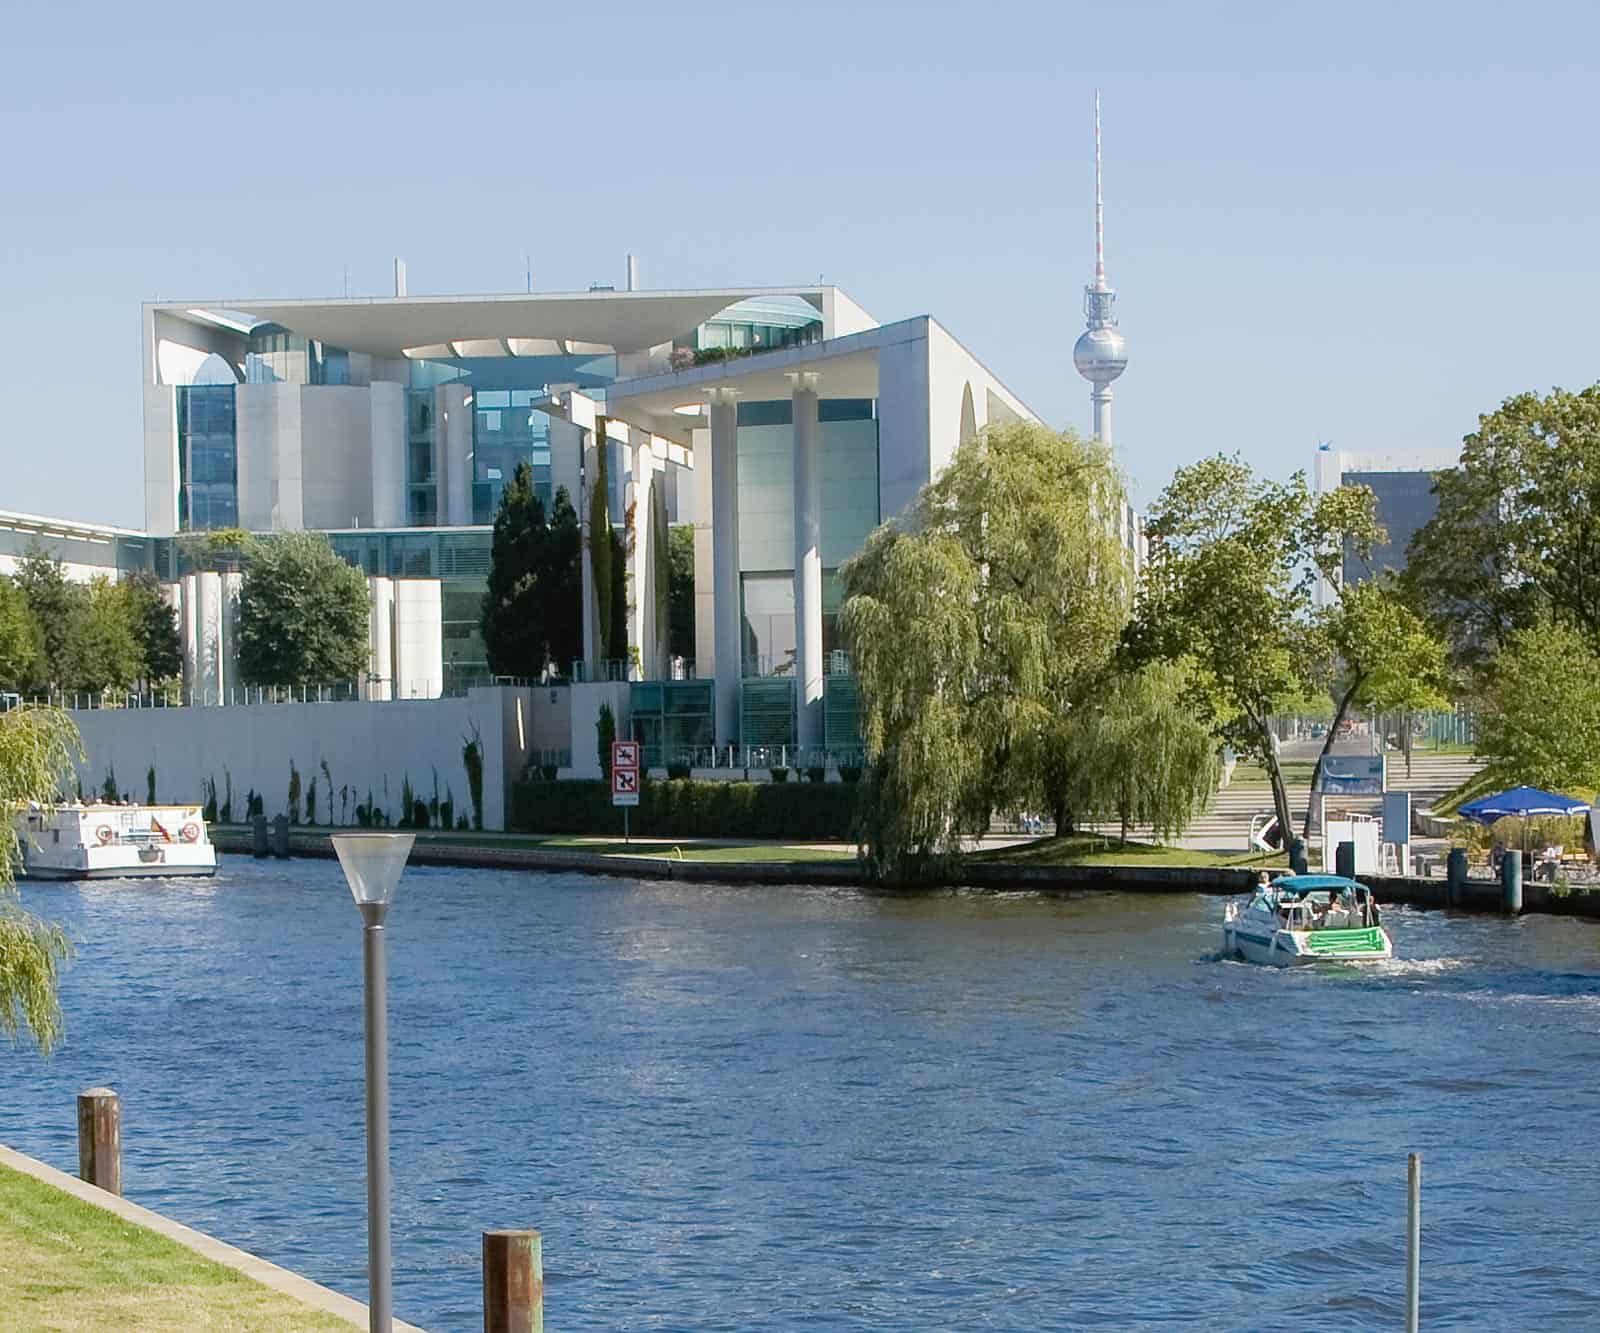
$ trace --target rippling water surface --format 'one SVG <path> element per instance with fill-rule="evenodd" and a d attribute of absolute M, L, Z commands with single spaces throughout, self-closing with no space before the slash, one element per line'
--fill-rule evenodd
<path fill-rule="evenodd" d="M 1217 959 L 1219 898 L 952 896 L 906 899 L 828 890 L 696 887 L 569 876 L 410 869 L 389 926 L 398 1314 L 435 1330 L 479 1328 L 479 1232 L 528 1225 L 543 1230 L 549 1326 L 561 1330 L 1393 1329 L 1402 1322 L 1406 1152 L 1424 1151 L 1424 1322 L 1429 1328 L 1592 1329 L 1600 1306 L 1600 1180 L 1591 1128 L 1600 1120 L 1600 931 L 1578 921 L 1390 913 L 1401 959 L 1373 970 L 1276 972 Z M 230 860 L 214 882 L 29 887 L 28 905 L 65 922 L 80 944 L 63 988 L 70 1038 L 48 1062 L 22 1049 L 0 1055 L 0 1140 L 73 1170 L 75 1092 L 105 1082 L 123 1094 L 126 1192 L 136 1200 L 365 1299 L 359 918 L 333 862 Z"/>

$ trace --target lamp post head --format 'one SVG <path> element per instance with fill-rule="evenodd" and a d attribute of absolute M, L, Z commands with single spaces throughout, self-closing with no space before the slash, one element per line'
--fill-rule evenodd
<path fill-rule="evenodd" d="M 414 842 L 414 833 L 364 833 L 331 834 L 331 840 L 355 901 L 369 921 L 373 916 L 381 921 L 384 911 L 393 899 L 395 889 Z"/>

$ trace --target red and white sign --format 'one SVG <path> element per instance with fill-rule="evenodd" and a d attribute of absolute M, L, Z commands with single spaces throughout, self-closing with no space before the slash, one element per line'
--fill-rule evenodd
<path fill-rule="evenodd" d="M 640 749 L 638 743 L 633 741 L 613 741 L 612 749 L 611 788 L 613 806 L 638 806 L 640 802 Z"/>

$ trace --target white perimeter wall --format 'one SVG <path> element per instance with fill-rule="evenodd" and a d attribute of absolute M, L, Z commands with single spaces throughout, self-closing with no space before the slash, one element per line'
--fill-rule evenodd
<path fill-rule="evenodd" d="M 98 790 L 112 768 L 120 789 L 136 800 L 145 799 L 147 770 L 155 767 L 159 801 L 203 801 L 206 781 L 215 781 L 221 805 L 231 776 L 234 820 L 243 821 L 247 791 L 261 792 L 268 817 L 286 812 L 291 761 L 301 776 L 302 806 L 312 778 L 318 781 L 318 823 L 328 823 L 326 762 L 333 782 L 333 817 L 338 818 L 340 786 L 350 787 L 349 810 L 372 793 L 374 802 L 398 821 L 404 779 L 424 801 L 432 797 L 436 771 L 440 798 L 453 797 L 456 815 L 472 811 L 462 751 L 467 740 L 477 734 L 483 752 L 485 829 L 504 829 L 507 780 L 516 780 L 537 737 L 544 732 L 537 715 L 548 703 L 548 691 L 496 687 L 472 690 L 466 697 L 427 700 L 88 711 L 73 712 L 88 757 L 79 770 L 84 791 Z M 594 750 L 591 719 L 589 750 Z"/>

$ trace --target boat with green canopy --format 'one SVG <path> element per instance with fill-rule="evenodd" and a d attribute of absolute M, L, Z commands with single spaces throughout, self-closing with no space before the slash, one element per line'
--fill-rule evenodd
<path fill-rule="evenodd" d="M 1393 957 L 1393 946 L 1371 889 L 1357 881 L 1339 875 L 1287 875 L 1259 887 L 1246 904 L 1231 899 L 1226 906 L 1223 927 L 1224 953 L 1250 962 L 1278 966 L 1294 966 L 1326 961 L 1350 962 L 1383 960 Z"/>

